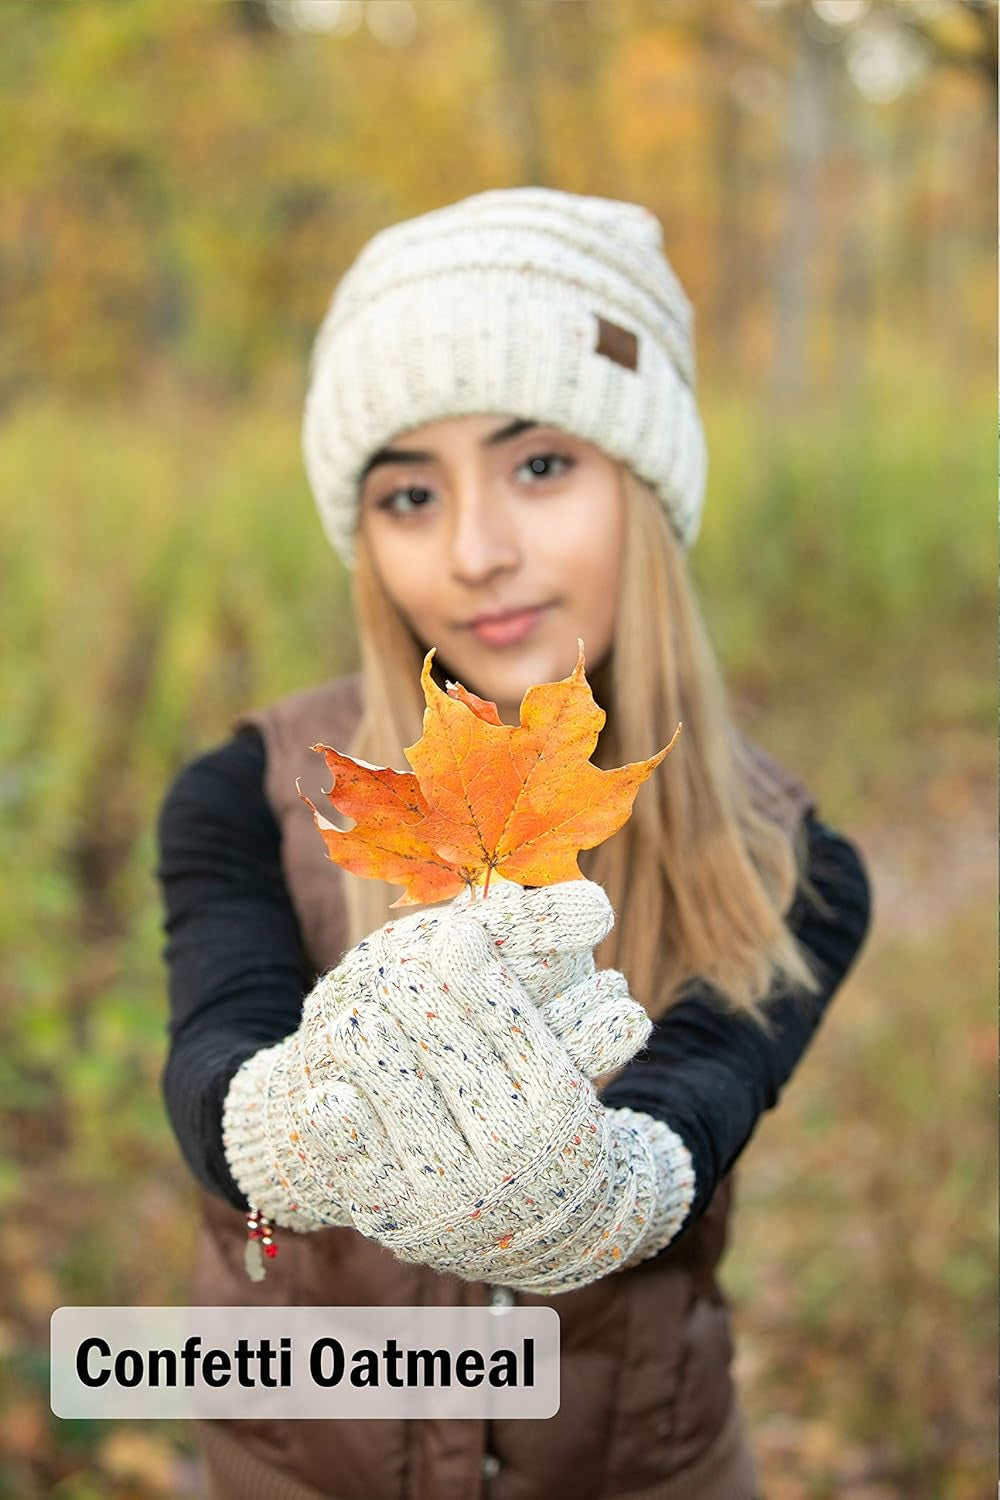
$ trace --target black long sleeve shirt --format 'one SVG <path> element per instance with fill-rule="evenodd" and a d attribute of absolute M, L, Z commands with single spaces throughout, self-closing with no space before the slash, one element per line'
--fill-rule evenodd
<path fill-rule="evenodd" d="M 281 833 L 264 792 L 265 749 L 258 731 L 246 727 L 224 744 L 184 765 L 164 798 L 158 818 L 158 876 L 163 894 L 170 1007 L 169 1050 L 161 1081 L 166 1109 L 184 1157 L 199 1183 L 244 1211 L 249 1205 L 229 1172 L 222 1145 L 222 1111 L 230 1080 L 244 1060 L 298 1028 L 303 999 L 314 981 L 280 863 Z M 811 813 L 807 815 L 809 877 L 830 909 L 819 911 L 799 888 L 787 919 L 822 983 L 815 996 L 784 992 L 767 1001 L 774 1032 L 768 1038 L 747 1017 L 727 1012 L 707 985 L 694 985 L 655 1025 L 648 1044 L 600 1095 L 607 1107 L 629 1107 L 665 1121 L 681 1136 L 693 1156 L 697 1192 L 684 1229 L 696 1220 L 753 1133 L 763 1111 L 774 1106 L 865 939 L 870 917 L 870 888 L 862 858 L 853 844 Z"/>

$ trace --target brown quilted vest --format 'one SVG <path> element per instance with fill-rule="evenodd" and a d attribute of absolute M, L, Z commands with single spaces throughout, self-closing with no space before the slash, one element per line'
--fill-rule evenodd
<path fill-rule="evenodd" d="M 652 1500 L 674 1495 L 669 1476 L 696 1464 L 720 1433 L 733 1399 L 728 1309 L 714 1274 L 726 1244 L 732 1174 L 720 1184 L 706 1212 L 677 1245 L 646 1263 L 554 1298 L 509 1292 L 405 1263 L 352 1229 L 333 1228 L 304 1235 L 279 1232 L 280 1250 L 263 1283 L 250 1283 L 243 1268 L 244 1220 L 238 1209 L 199 1188 L 202 1220 L 194 1295 L 200 1305 L 486 1305 L 492 1300 L 516 1301 L 520 1306 L 555 1305 L 561 1320 L 561 1406 L 549 1421 L 257 1420 L 212 1423 L 230 1433 L 248 1455 L 336 1500 L 529 1500 L 569 1493 L 576 1500 Z M 341 870 L 328 859 L 309 812 L 296 793 L 296 776 L 315 801 L 326 772 L 311 744 L 349 745 L 360 714 L 360 678 L 356 675 L 324 683 L 242 716 L 234 727 L 254 724 L 264 736 L 267 763 L 266 792 L 283 835 L 282 863 L 310 962 L 317 976 L 338 963 L 348 945 Z M 802 784 L 741 738 L 754 770 L 766 766 L 777 779 L 773 802 L 792 830 L 812 801 Z M 699 1500 L 751 1500 L 732 1473 L 715 1475 L 707 1488 L 697 1487 Z"/>

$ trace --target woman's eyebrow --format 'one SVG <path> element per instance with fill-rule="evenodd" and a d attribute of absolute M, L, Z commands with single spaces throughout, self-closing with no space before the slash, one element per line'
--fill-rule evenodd
<path fill-rule="evenodd" d="M 377 465 L 395 462 L 404 463 L 433 462 L 436 456 L 432 453 L 384 448 L 376 452 L 368 461 L 360 476 L 359 483 L 364 481 L 367 476 Z M 538 425 L 533 421 L 521 419 L 516 420 L 483 439 L 481 446 L 490 447 L 510 439 Z"/>

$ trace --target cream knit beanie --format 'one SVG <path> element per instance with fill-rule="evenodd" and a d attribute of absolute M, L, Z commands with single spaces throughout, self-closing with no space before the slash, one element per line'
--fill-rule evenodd
<path fill-rule="evenodd" d="M 367 243 L 337 286 L 313 346 L 303 425 L 305 463 L 325 532 L 349 568 L 352 564 L 360 476 L 369 457 L 401 432 L 452 415 L 494 412 L 561 427 L 627 464 L 657 492 L 685 549 L 691 547 L 699 530 L 707 464 L 705 440 L 696 404 L 692 307 L 664 255 L 661 226 L 653 214 L 640 205 L 539 187 L 489 190 L 382 230 Z"/>

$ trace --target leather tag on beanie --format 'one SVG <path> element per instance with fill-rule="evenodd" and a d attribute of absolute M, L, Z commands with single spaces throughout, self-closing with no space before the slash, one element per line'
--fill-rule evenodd
<path fill-rule="evenodd" d="M 598 325 L 598 333 L 595 352 L 603 355 L 627 369 L 637 370 L 638 360 L 638 335 L 596 314 Z"/>

